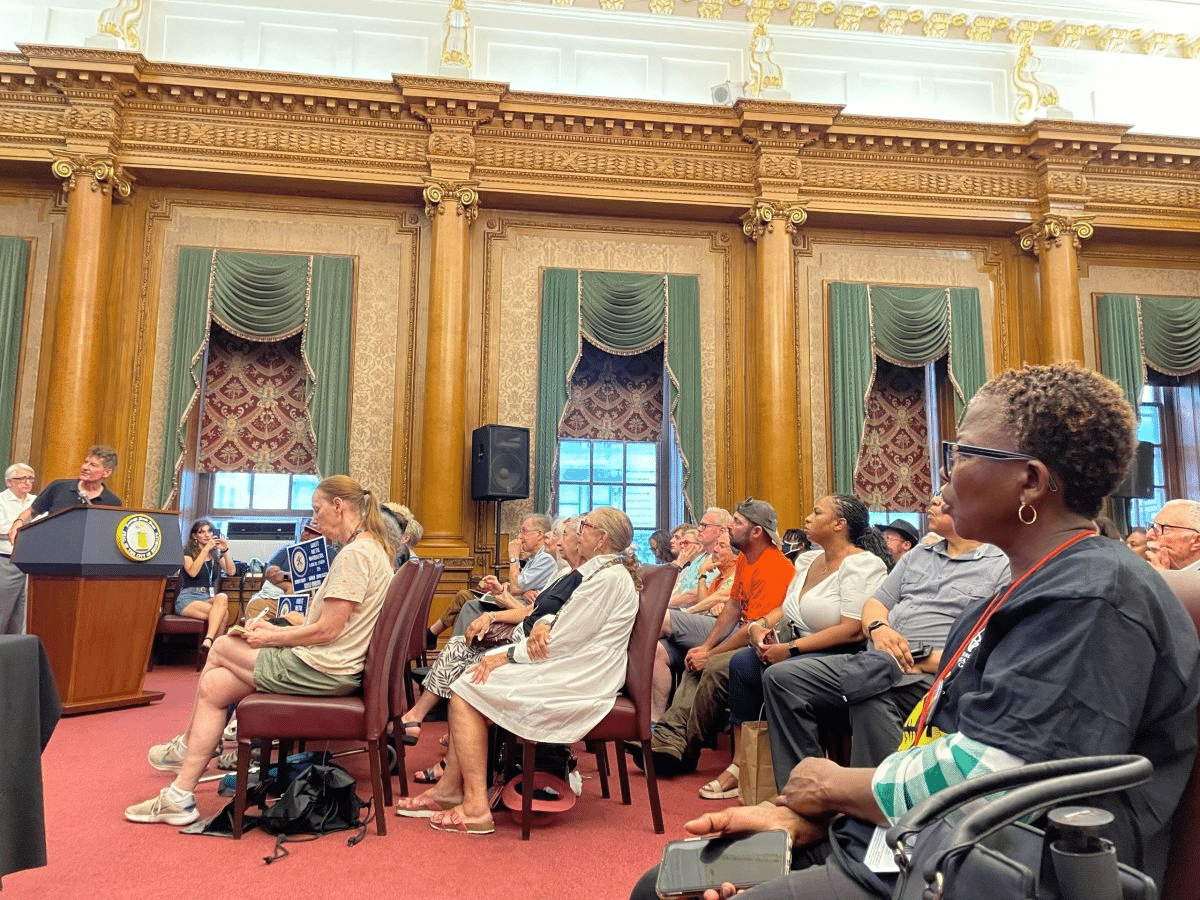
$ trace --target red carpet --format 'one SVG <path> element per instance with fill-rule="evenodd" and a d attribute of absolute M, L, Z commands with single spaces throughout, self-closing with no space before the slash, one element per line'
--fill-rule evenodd
<path fill-rule="evenodd" d="M 659 860 L 664 841 L 682 836 L 685 820 L 730 803 L 700 800 L 696 790 L 727 765 L 728 751 L 706 752 L 696 774 L 659 782 L 667 831 L 662 836 L 653 833 L 643 777 L 631 764 L 632 806 L 601 799 L 594 758 L 577 750 L 584 779 L 584 794 L 572 810 L 535 829 L 529 842 L 521 842 L 519 829 L 504 812 L 497 814 L 497 833 L 489 836 L 460 836 L 434 832 L 425 820 L 401 819 L 389 810 L 388 835 L 379 838 L 372 823 L 362 844 L 347 848 L 344 834 L 329 834 L 314 842 L 289 844 L 290 856 L 269 866 L 263 863 L 274 838 L 255 829 L 238 842 L 223 838 L 181 835 L 173 826 L 127 824 L 121 815 L 125 806 L 154 795 L 172 776 L 152 770 L 144 757 L 149 746 L 181 731 L 187 722 L 197 674 L 191 667 L 161 667 L 146 676 L 146 687 L 168 692 L 157 706 L 63 718 L 43 756 L 49 865 L 44 868 L 15 873 L 3 879 L 4 896 L 27 898 L 166 898 L 203 897 L 212 900 L 248 897 L 329 900 L 334 897 L 383 895 L 422 898 L 625 898 L 639 874 Z M 430 723 L 408 756 L 409 773 L 435 763 L 444 723 Z M 214 782 L 202 785 L 196 796 L 202 815 L 213 815 L 224 803 Z M 338 760 L 360 779 L 360 796 L 370 797 L 365 756 L 360 754 Z M 614 765 L 613 792 L 619 798 Z"/>

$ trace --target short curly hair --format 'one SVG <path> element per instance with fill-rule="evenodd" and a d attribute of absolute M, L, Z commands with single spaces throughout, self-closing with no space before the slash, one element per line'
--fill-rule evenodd
<path fill-rule="evenodd" d="M 1005 371 L 986 383 L 975 396 L 995 398 L 1005 409 L 1005 423 L 1012 428 L 1018 450 L 1043 462 L 1061 479 L 1064 503 L 1070 510 L 1092 519 L 1099 514 L 1103 499 L 1119 486 L 1132 460 L 1136 445 L 1136 424 L 1132 407 L 1116 383 L 1096 372 L 1069 362 Z"/>

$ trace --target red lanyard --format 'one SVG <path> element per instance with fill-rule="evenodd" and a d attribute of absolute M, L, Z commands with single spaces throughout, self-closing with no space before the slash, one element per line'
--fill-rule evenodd
<path fill-rule="evenodd" d="M 1002 595 L 999 594 L 991 600 L 976 623 L 951 657 L 949 661 L 945 663 L 922 701 L 922 709 L 914 735 L 914 743 L 919 742 L 935 705 L 930 699 L 939 697 L 944 682 L 951 671 L 975 638 L 982 632 L 993 614 L 1027 579 L 1052 559 L 1076 543 L 1087 537 L 1095 535 L 1097 531 L 1089 530 L 1073 536 L 1060 544 L 1048 553 L 1018 579 L 1012 583 Z"/>

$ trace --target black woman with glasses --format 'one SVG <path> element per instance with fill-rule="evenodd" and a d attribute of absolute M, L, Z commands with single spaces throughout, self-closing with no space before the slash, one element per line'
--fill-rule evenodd
<path fill-rule="evenodd" d="M 1161 882 L 1166 867 L 1171 820 L 1197 755 L 1196 710 L 1200 687 L 1200 642 L 1191 619 L 1162 579 L 1120 543 L 1098 536 L 1093 523 L 1105 498 L 1121 483 L 1136 444 L 1133 409 L 1113 381 L 1069 363 L 1007 371 L 984 385 L 972 400 L 959 428 L 959 442 L 945 448 L 943 508 L 962 537 L 994 544 L 1010 558 L 1011 581 L 993 596 L 970 601 L 951 629 L 934 683 L 912 713 L 900 749 L 875 768 L 845 768 L 818 756 L 801 760 L 774 806 L 735 807 L 686 823 L 693 834 L 788 828 L 795 848 L 820 845 L 831 832 L 848 851 L 746 892 L 745 900 L 862 900 L 892 897 L 891 876 L 875 875 L 861 862 L 875 826 L 885 826 L 945 787 L 1022 764 L 1100 754 L 1140 754 L 1154 765 L 1150 781 L 1121 794 L 1088 799 L 1115 817 L 1105 831 L 1121 859 Z M 797 868 L 822 857 L 817 853 L 792 852 Z M 733 896 L 732 884 L 706 892 L 707 900 Z M 642 879 L 633 897 L 652 897 L 653 882 Z"/>
<path fill-rule="evenodd" d="M 1200 502 L 1179 499 L 1167 502 L 1155 517 L 1153 523 L 1147 530 L 1147 558 L 1154 567 L 1165 570 L 1200 570 Z"/>

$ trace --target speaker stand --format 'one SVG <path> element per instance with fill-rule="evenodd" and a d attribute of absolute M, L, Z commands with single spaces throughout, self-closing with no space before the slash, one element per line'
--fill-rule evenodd
<path fill-rule="evenodd" d="M 494 567 L 496 576 L 499 580 L 502 570 L 507 570 L 507 565 L 501 563 L 502 556 L 500 543 L 501 541 L 501 514 L 502 500 L 496 500 L 494 509 L 495 523 L 495 544 L 496 550 L 494 560 Z"/>

